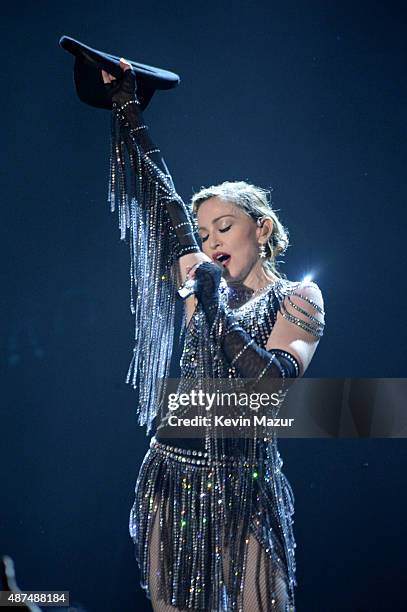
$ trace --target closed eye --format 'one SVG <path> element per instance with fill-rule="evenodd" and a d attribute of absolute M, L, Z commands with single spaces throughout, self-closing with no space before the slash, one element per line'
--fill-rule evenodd
<path fill-rule="evenodd" d="M 231 227 L 231 225 L 228 226 L 228 227 L 221 229 L 218 230 L 223 233 L 224 233 L 228 231 Z M 209 235 L 205 236 L 207 237 L 201 237 L 201 239 L 202 243 L 206 241 L 208 239 Z"/>

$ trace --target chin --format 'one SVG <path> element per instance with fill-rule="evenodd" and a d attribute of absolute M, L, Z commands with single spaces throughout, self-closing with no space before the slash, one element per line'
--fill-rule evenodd
<path fill-rule="evenodd" d="M 225 268 L 224 271 L 223 275 L 226 281 L 236 281 L 234 282 L 241 280 L 241 275 L 237 274 L 233 274 L 233 271 L 231 271 L 227 268 Z"/>

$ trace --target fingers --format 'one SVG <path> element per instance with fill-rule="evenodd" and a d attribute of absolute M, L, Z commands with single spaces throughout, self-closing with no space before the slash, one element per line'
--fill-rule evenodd
<path fill-rule="evenodd" d="M 195 276 L 195 272 L 197 268 L 202 262 L 198 262 L 192 266 L 187 266 L 186 271 L 187 280 L 188 279 L 193 279 Z"/>
<path fill-rule="evenodd" d="M 120 67 L 125 71 L 131 69 L 131 66 L 129 62 L 123 58 L 120 58 Z"/>
<path fill-rule="evenodd" d="M 105 83 L 109 83 L 117 79 L 115 77 L 109 73 L 103 70 L 102 69 L 102 74 L 103 82 Z"/>
<path fill-rule="evenodd" d="M 113 81 L 117 80 L 116 77 L 115 77 L 103 69 L 101 70 L 103 82 L 106 83 L 110 83 Z M 132 68 L 130 63 L 126 60 L 124 58 L 120 58 L 120 62 L 119 64 L 122 70 L 124 71 L 128 70 Z"/>

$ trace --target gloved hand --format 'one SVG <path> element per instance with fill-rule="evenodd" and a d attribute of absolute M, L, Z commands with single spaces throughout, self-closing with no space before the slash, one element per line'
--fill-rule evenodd
<path fill-rule="evenodd" d="M 131 68 L 130 64 L 121 58 L 120 63 L 123 73 L 119 79 L 102 70 L 103 81 L 113 104 L 113 112 L 117 115 L 128 149 L 133 152 L 135 147 L 143 152 L 148 161 L 143 164 L 143 171 L 139 168 L 133 169 L 138 179 L 140 175 L 148 173 L 155 185 L 160 191 L 159 197 L 160 203 L 165 206 L 177 243 L 175 248 L 177 258 L 187 254 L 200 252 L 200 248 L 195 237 L 192 220 L 189 212 L 179 195 L 177 194 L 167 167 L 159 149 L 151 139 L 148 127 L 145 123 L 139 102 L 136 97 L 137 85 L 136 75 Z"/>
<path fill-rule="evenodd" d="M 201 304 L 210 328 L 212 328 L 219 312 L 220 303 L 219 294 L 219 288 L 222 278 L 222 269 L 216 263 L 208 262 L 203 262 L 196 267 L 192 276 L 195 280 L 195 294 L 198 300 Z"/>
<path fill-rule="evenodd" d="M 120 107 L 126 102 L 130 100 L 134 100 L 136 98 L 137 88 L 137 79 L 135 74 L 128 63 L 121 59 L 120 64 L 123 70 L 122 76 L 118 79 L 103 70 L 102 74 L 105 88 L 110 99 Z"/>
<path fill-rule="evenodd" d="M 137 80 L 135 72 L 132 70 L 131 65 L 122 58 L 119 65 L 122 69 L 121 77 L 117 78 L 102 69 L 102 76 L 105 88 L 120 121 L 123 128 L 134 132 L 137 136 L 137 142 L 144 151 L 156 150 L 155 146 L 148 135 L 146 125 L 139 135 L 136 130 L 145 123 L 143 118 L 137 97 Z M 165 173 L 166 169 L 162 162 L 160 156 L 156 156 L 155 162 Z"/>

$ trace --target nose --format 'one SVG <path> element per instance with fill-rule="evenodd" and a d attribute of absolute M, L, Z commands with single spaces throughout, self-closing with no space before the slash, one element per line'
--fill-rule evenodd
<path fill-rule="evenodd" d="M 222 243 L 221 239 L 218 233 L 214 232 L 213 234 L 209 236 L 208 241 L 210 249 L 214 251 L 219 248 L 219 247 Z"/>

